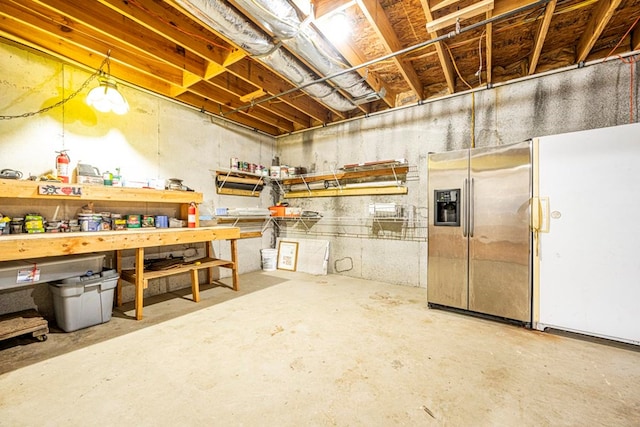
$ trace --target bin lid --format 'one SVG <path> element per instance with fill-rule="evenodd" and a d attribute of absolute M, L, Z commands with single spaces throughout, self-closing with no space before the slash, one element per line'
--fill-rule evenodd
<path fill-rule="evenodd" d="M 84 285 L 89 284 L 98 283 L 103 280 L 99 272 L 95 274 L 79 276 L 68 278 L 56 283 L 51 284 L 57 286 L 74 285 Z"/>
<path fill-rule="evenodd" d="M 103 279 L 118 279 L 119 277 L 117 270 L 113 269 L 109 269 L 111 270 L 104 270 L 100 273 Z"/>

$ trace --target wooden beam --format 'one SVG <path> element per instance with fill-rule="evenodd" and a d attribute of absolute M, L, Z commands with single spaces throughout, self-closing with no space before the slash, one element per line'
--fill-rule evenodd
<path fill-rule="evenodd" d="M 91 8 L 87 8 L 84 4 L 62 0 L 40 0 L 36 2 L 51 10 L 43 16 L 50 16 L 52 10 L 61 15 L 57 20 L 62 21 L 76 22 L 76 29 L 78 34 L 73 34 L 73 26 L 71 32 L 67 33 L 67 37 L 77 37 L 84 34 L 100 33 L 100 40 L 95 35 L 94 38 L 106 44 L 114 44 L 127 47 L 127 61 L 154 60 L 146 66 L 157 73 L 162 69 L 157 63 L 161 63 L 175 67 L 176 62 L 182 64 L 180 72 L 185 69 L 193 74 L 203 74 L 203 60 L 190 54 L 186 55 L 177 51 L 174 43 L 168 41 L 163 37 L 157 34 L 150 33 L 138 24 L 130 20 L 118 13 L 99 3 L 93 4 Z M 30 9 L 35 10 L 37 6 L 34 2 Z"/>
<path fill-rule="evenodd" d="M 389 53 L 400 51 L 405 47 L 400 42 L 392 26 L 378 0 L 357 0 L 357 3 L 370 24 Z M 393 56 L 393 60 L 407 83 L 416 96 L 421 100 L 423 97 L 423 86 L 412 65 L 408 62 L 403 60 L 397 56 Z"/>
<path fill-rule="evenodd" d="M 76 59 L 81 56 L 77 53 L 88 51 L 90 57 L 77 61 L 93 68 L 97 68 L 106 55 L 107 51 L 111 50 L 111 73 L 116 77 L 129 82 L 123 69 L 119 64 L 127 64 L 126 70 L 136 70 L 137 76 L 145 75 L 155 81 L 161 80 L 171 85 L 182 85 L 184 69 L 180 70 L 169 66 L 151 64 L 148 57 L 141 51 L 132 46 L 106 37 L 102 40 L 86 35 L 92 31 L 82 24 L 68 17 L 56 17 L 48 20 L 44 16 L 51 16 L 52 12 L 37 5 L 30 9 L 7 0 L 0 0 L 0 15 L 6 16 L 7 20 L 13 24 L 0 23 L 0 27 L 5 25 L 8 33 L 34 44 L 55 51 L 64 52 L 64 57 Z M 196 70 L 203 64 L 192 64 L 191 69 Z M 69 25 L 64 27 L 59 24 L 64 20 Z M 136 52 L 135 56 L 130 54 L 131 50 Z M 165 91 L 169 86 L 165 84 Z"/>
<path fill-rule="evenodd" d="M 324 17 L 344 10 L 356 4 L 355 0 L 314 0 L 313 5 L 314 17 L 316 21 Z"/>
<path fill-rule="evenodd" d="M 247 58 L 229 66 L 229 70 L 236 75 L 241 76 L 250 81 L 259 80 L 263 89 L 270 93 L 280 93 L 291 88 L 292 84 L 278 76 L 269 73 L 265 66 Z M 302 98 L 299 93 L 292 93 L 279 98 L 279 101 L 285 102 L 317 120 L 323 123 L 327 122 L 331 116 L 331 112 L 321 104 L 311 98 Z"/>
<path fill-rule="evenodd" d="M 557 0 L 550 0 L 550 2 L 546 5 L 544 17 L 540 23 L 535 38 L 535 42 L 533 51 L 530 56 L 529 61 L 529 69 L 528 74 L 532 75 L 535 73 L 537 65 L 552 18 L 557 4 Z"/>
<path fill-rule="evenodd" d="M 341 54 L 350 65 L 356 66 L 365 62 L 368 60 L 363 52 L 353 43 L 347 40 L 331 40 L 334 48 Z M 359 68 L 356 72 L 362 76 L 375 92 L 379 92 L 383 89 L 383 84 L 377 74 L 365 68 Z M 326 25 L 329 21 L 321 19 L 316 21 L 314 24 L 318 30 L 322 33 L 329 39 L 331 39 L 330 28 Z M 395 107 L 395 95 L 387 89 L 383 101 L 390 107 Z"/>
<path fill-rule="evenodd" d="M 599 0 L 591 16 L 590 20 L 585 27 L 576 49 L 576 63 L 580 63 L 586 59 L 594 45 L 604 30 L 614 13 L 616 9 L 620 4 L 622 0 Z"/>
<path fill-rule="evenodd" d="M 367 61 L 366 57 L 363 52 L 352 43 L 348 42 L 334 42 L 333 45 L 339 52 L 351 65 L 355 66 L 363 63 Z M 366 82 L 378 93 L 383 89 L 384 85 L 376 73 L 364 67 L 358 69 L 357 72 L 362 76 L 366 78 Z M 386 90 L 385 96 L 381 98 L 385 104 L 390 107 L 395 107 L 395 94 L 388 90 Z"/>
<path fill-rule="evenodd" d="M 79 66 L 88 68 L 90 73 L 94 71 L 101 65 L 107 50 L 106 46 L 99 51 L 86 48 L 79 44 L 71 43 L 69 39 L 46 33 L 37 28 L 17 21 L 10 17 L 0 20 L 0 33 L 10 39 L 34 48 L 67 62 L 71 61 Z M 169 96 L 174 85 L 162 79 L 151 79 L 149 75 L 138 70 L 122 64 L 112 59 L 110 68 L 113 76 L 134 85 L 145 88 L 162 95 Z M 0 16 L 4 16 L 4 2 L 0 0 Z M 126 76 L 126 78 L 119 77 Z"/>
<path fill-rule="evenodd" d="M 221 65 L 227 55 L 233 48 L 226 43 L 212 32 L 208 32 L 208 36 L 194 37 L 195 32 L 202 33 L 202 28 L 195 28 L 193 21 L 178 13 L 171 13 L 172 9 L 165 6 L 159 2 L 148 1 L 144 2 L 130 2 L 119 0 L 97 0 L 101 3 L 120 14 L 167 40 L 199 56 L 203 59 Z"/>
<path fill-rule="evenodd" d="M 450 57 L 444 50 L 442 43 L 439 41 L 434 43 L 434 45 L 449 92 L 452 95 L 455 91 L 455 78 L 453 66 Z M 427 23 L 432 22 L 433 20 L 433 16 L 428 3 L 428 0 L 420 0 Z M 439 32 L 437 31 L 429 34 L 433 40 L 439 36 Z"/>
<path fill-rule="evenodd" d="M 427 30 L 432 33 L 445 28 L 456 23 L 457 20 L 462 20 L 493 10 L 494 6 L 494 0 L 484 0 L 457 11 L 427 23 Z"/>
<path fill-rule="evenodd" d="M 296 198 L 319 197 L 353 196 L 366 195 L 380 195 L 403 194 L 408 194 L 408 188 L 404 186 L 391 186 L 389 187 L 378 187 L 346 188 L 324 189 L 305 191 L 287 192 L 283 195 L 285 199 Z"/>
<path fill-rule="evenodd" d="M 248 103 L 252 101 L 257 98 L 259 98 L 267 94 L 264 90 L 260 89 L 242 96 L 240 96 L 239 100 L 243 103 Z"/>
<path fill-rule="evenodd" d="M 495 0 L 494 5 L 493 12 L 493 16 L 497 16 L 517 9 L 537 2 L 538 0 Z M 527 11 L 523 13 L 528 13 Z"/>
<path fill-rule="evenodd" d="M 239 61 L 247 57 L 247 55 L 243 50 L 239 49 L 235 49 L 227 55 L 225 59 L 224 58 L 223 66 L 226 67 Z"/>
<path fill-rule="evenodd" d="M 632 31 L 631 36 L 631 48 L 630 48 L 632 51 L 640 49 L 640 29 L 635 29 L 637 30 Z"/>
<path fill-rule="evenodd" d="M 443 0 L 439 2 L 437 2 L 432 6 L 431 7 L 431 11 L 433 12 L 441 9 L 446 7 L 460 2 L 462 0 Z"/>
<path fill-rule="evenodd" d="M 190 92 L 187 92 L 176 97 L 177 100 L 193 106 L 196 108 L 206 111 L 216 116 L 223 117 L 221 113 L 230 111 L 228 107 L 222 104 L 195 94 Z M 224 118 L 250 128 L 258 130 L 274 136 L 284 133 L 275 126 L 248 115 L 242 112 L 238 112 L 233 118 L 224 117 Z"/>
<path fill-rule="evenodd" d="M 192 93 L 207 99 L 212 100 L 223 105 L 229 109 L 235 109 L 241 107 L 246 104 L 239 101 L 238 97 L 232 92 L 224 88 L 204 82 L 198 85 L 190 87 L 189 90 Z M 278 116 L 267 108 L 269 107 L 261 104 L 253 106 L 249 109 L 242 111 L 242 114 L 250 114 L 253 118 L 278 128 L 284 132 L 291 132 L 295 130 L 291 121 Z"/>
<path fill-rule="evenodd" d="M 206 66 L 203 78 L 204 77 L 205 80 L 208 80 L 223 73 L 226 72 L 226 68 L 218 64 L 211 62 L 210 62 L 206 64 Z"/>

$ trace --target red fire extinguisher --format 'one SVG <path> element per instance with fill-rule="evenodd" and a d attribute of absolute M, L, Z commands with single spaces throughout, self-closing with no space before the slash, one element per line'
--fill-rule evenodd
<path fill-rule="evenodd" d="M 66 152 L 68 150 L 60 150 L 62 151 L 57 151 L 58 155 L 56 158 L 56 169 L 57 177 L 64 183 L 70 183 L 70 159 Z"/>
<path fill-rule="evenodd" d="M 196 226 L 196 206 L 195 202 L 191 202 L 189 205 L 188 210 L 188 228 L 195 228 Z"/>

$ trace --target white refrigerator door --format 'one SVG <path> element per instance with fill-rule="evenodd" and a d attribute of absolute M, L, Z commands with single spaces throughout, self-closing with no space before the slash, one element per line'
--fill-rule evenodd
<path fill-rule="evenodd" d="M 640 183 L 640 124 L 634 124 L 539 138 L 537 142 L 538 152 L 539 182 L 538 193 L 541 198 L 548 197 L 548 210 L 543 215 L 549 226 L 548 233 L 539 233 L 539 272 L 537 329 L 554 328 L 636 344 L 640 344 Z"/>

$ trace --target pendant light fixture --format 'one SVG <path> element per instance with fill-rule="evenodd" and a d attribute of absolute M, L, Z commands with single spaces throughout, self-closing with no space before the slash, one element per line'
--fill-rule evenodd
<path fill-rule="evenodd" d="M 88 94 L 86 98 L 86 103 L 101 112 L 108 112 L 112 111 L 117 114 L 121 115 L 129 112 L 129 106 L 123 95 L 118 91 L 116 81 L 111 77 L 110 70 L 110 51 L 108 51 L 105 61 L 98 71 L 99 86 L 92 89 Z M 106 74 L 103 69 L 105 64 L 107 68 Z"/>

